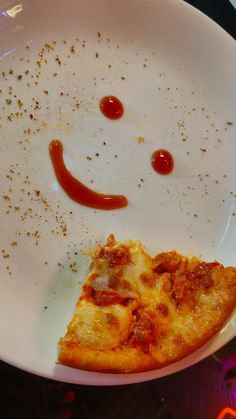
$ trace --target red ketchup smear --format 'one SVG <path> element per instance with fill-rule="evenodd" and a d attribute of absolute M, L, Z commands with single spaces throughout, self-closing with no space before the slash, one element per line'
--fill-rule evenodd
<path fill-rule="evenodd" d="M 154 170 L 160 174 L 165 175 L 171 173 L 174 167 L 174 160 L 170 152 L 164 149 L 160 149 L 156 151 L 155 151 L 152 156 L 151 162 Z"/>
<path fill-rule="evenodd" d="M 126 197 L 121 195 L 108 195 L 97 193 L 81 183 L 80 181 L 73 177 L 66 167 L 63 158 L 63 147 L 62 143 L 58 140 L 53 140 L 50 144 L 50 154 L 54 170 L 58 181 L 60 185 L 71 199 L 85 206 L 98 209 L 108 210 L 112 210 L 122 208 L 128 206 L 128 201 Z"/>
<path fill-rule="evenodd" d="M 100 109 L 103 114 L 108 118 L 115 120 L 120 118 L 122 117 L 124 112 L 124 108 L 123 105 L 119 99 L 114 96 L 106 96 L 101 100 L 100 105 Z"/>

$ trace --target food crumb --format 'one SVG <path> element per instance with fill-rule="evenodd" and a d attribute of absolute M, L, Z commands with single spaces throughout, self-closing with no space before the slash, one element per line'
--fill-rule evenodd
<path fill-rule="evenodd" d="M 144 143 L 145 142 L 145 138 L 142 136 L 138 136 L 136 139 L 138 143 Z"/>
<path fill-rule="evenodd" d="M 74 263 L 70 264 L 71 271 L 75 273 L 77 272 L 77 263 L 76 262 L 72 262 Z"/>
<path fill-rule="evenodd" d="M 17 102 L 19 108 L 21 109 L 23 106 L 23 102 L 19 99 Z"/>

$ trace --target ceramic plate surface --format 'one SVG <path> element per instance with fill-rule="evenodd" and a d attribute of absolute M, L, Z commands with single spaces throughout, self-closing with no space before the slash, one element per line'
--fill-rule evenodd
<path fill-rule="evenodd" d="M 209 19 L 182 1 L 166 0 L 136 0 L 113 2 L 109 0 L 24 1 L 20 2 L 0 1 L 0 49 L 1 53 L 0 92 L 0 169 L 1 253 L 0 276 L 0 355 L 2 359 L 21 368 L 43 376 L 74 383 L 101 385 L 123 384 L 144 381 L 173 373 L 193 364 L 211 354 L 235 336 L 236 320 L 235 314 L 207 345 L 182 361 L 160 370 L 135 374 L 105 374 L 80 371 L 57 365 L 57 343 L 72 315 L 89 263 L 88 251 L 98 242 L 104 242 L 109 233 L 114 233 L 119 240 L 140 239 L 148 251 L 153 253 L 174 248 L 185 254 L 190 252 L 207 260 L 218 260 L 226 265 L 236 265 L 236 172 L 235 168 L 236 148 L 236 46 L 234 40 Z M 109 212 L 87 208 L 72 201 L 57 183 L 49 155 L 49 142 L 57 137 L 63 142 L 66 163 L 71 172 L 87 185 L 100 192 L 126 195 L 130 202 L 126 208 Z M 154 172 L 150 163 L 152 152 L 163 147 L 174 155 L 175 167 L 170 175 L 162 176 Z M 122 119 L 114 121 L 104 118 L 99 109 L 99 102 L 104 95 L 116 95 L 122 102 L 126 110 Z"/>

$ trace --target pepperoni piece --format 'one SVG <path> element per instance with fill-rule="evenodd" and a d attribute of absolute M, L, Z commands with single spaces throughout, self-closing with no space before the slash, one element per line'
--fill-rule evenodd
<path fill-rule="evenodd" d="M 106 306 L 116 304 L 120 304 L 124 303 L 125 299 L 125 298 L 116 293 L 107 292 L 99 291 L 94 291 L 92 295 L 94 303 L 99 306 Z"/>
<path fill-rule="evenodd" d="M 166 304 L 164 303 L 160 303 L 158 304 L 157 304 L 156 308 L 157 312 L 163 316 L 163 317 L 167 317 L 169 314 L 169 310 Z"/>
<path fill-rule="evenodd" d="M 154 272 L 161 274 L 165 272 L 171 273 L 175 272 L 178 268 L 181 261 L 181 256 L 177 253 L 174 251 L 170 251 L 172 252 L 163 252 L 157 255 L 154 260 L 155 267 L 153 268 Z"/>
<path fill-rule="evenodd" d="M 172 297 L 178 305 L 182 303 L 188 299 L 193 293 L 201 287 L 206 291 L 214 285 L 214 281 L 212 275 L 212 270 L 220 264 L 217 262 L 208 263 L 202 262 L 197 265 L 195 269 L 187 270 L 181 274 L 173 274 L 172 276 L 173 282 Z"/>
<path fill-rule="evenodd" d="M 100 257 L 108 261 L 109 267 L 114 267 L 118 266 L 127 265 L 130 261 L 130 257 L 128 248 L 119 246 L 121 247 L 113 249 L 107 248 L 102 248 L 100 253 Z"/>
<path fill-rule="evenodd" d="M 130 343 L 133 346 L 139 346 L 144 352 L 148 352 L 149 350 L 149 345 L 156 342 L 156 337 L 155 328 L 153 322 L 152 322 L 150 313 L 146 312 L 143 312 L 135 324 L 132 333 L 133 331 Z"/>
<path fill-rule="evenodd" d="M 144 285 L 150 288 L 153 288 L 156 284 L 156 275 L 153 274 L 151 275 L 143 273 L 140 276 L 140 280 L 142 281 Z"/>

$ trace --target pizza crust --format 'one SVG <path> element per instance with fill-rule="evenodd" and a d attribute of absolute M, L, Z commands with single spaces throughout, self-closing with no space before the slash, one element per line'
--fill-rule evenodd
<path fill-rule="evenodd" d="M 60 363 L 71 367 L 85 370 L 114 373 L 121 373 L 138 372 L 150 370 L 160 367 L 154 358 L 150 354 L 146 354 L 134 348 L 129 348 L 124 351 L 122 349 L 110 350 L 104 352 L 83 347 L 80 347 L 64 341 L 58 359 Z"/>

